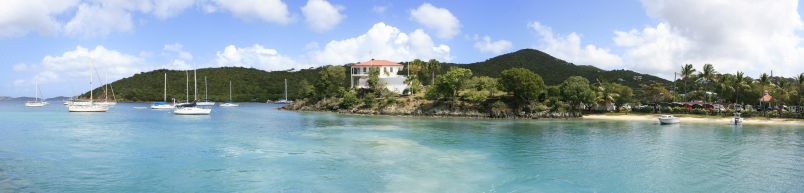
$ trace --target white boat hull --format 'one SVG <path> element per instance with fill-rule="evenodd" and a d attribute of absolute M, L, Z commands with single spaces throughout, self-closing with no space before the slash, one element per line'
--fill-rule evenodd
<path fill-rule="evenodd" d="M 232 103 L 224 103 L 219 106 L 224 107 L 238 107 L 239 105 L 240 104 Z"/>
<path fill-rule="evenodd" d="M 108 111 L 109 107 L 104 105 L 92 104 L 90 105 L 68 105 L 68 111 L 71 112 L 104 112 Z"/>
<path fill-rule="evenodd" d="M 98 102 L 94 104 L 109 106 L 113 106 L 117 104 L 117 102 Z"/>
<path fill-rule="evenodd" d="M 212 109 L 208 109 L 196 107 L 180 107 L 182 108 L 177 108 L 173 110 L 174 114 L 179 115 L 208 115 L 210 114 Z"/>
<path fill-rule="evenodd" d="M 674 117 L 672 118 L 659 118 L 660 124 L 676 124 L 680 123 L 680 119 L 678 118 Z"/>
<path fill-rule="evenodd" d="M 215 102 L 197 102 L 196 105 L 199 106 L 214 106 L 215 104 Z"/>
<path fill-rule="evenodd" d="M 176 108 L 172 105 L 168 104 L 165 104 L 161 105 L 151 105 L 150 108 L 153 109 L 172 109 Z"/>
<path fill-rule="evenodd" d="M 46 102 L 26 102 L 25 105 L 27 107 L 42 107 L 48 105 L 48 103 Z"/>

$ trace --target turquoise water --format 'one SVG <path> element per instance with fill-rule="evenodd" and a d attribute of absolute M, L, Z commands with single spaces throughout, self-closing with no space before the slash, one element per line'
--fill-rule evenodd
<path fill-rule="evenodd" d="M 108 113 L 91 114 L 67 113 L 63 106 L 56 103 L 44 108 L 24 108 L 22 103 L 0 103 L 0 192 L 800 192 L 804 191 L 804 129 L 800 126 L 731 126 L 717 123 L 662 126 L 652 122 L 600 121 L 484 120 L 349 116 L 326 113 L 300 113 L 275 110 L 276 105 L 247 104 L 231 109 L 216 108 L 211 116 L 176 116 L 167 111 L 132 108 L 148 104 L 120 104 Z"/>

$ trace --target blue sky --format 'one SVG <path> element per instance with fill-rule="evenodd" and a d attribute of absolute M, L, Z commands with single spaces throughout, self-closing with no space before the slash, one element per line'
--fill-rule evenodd
<path fill-rule="evenodd" d="M 199 67 L 242 66 L 270 70 L 296 69 L 366 60 L 372 57 L 402 61 L 418 58 L 464 63 L 480 61 L 501 54 L 525 48 L 535 48 L 577 64 L 593 65 L 605 69 L 629 69 L 670 79 L 680 64 L 691 63 L 698 67 L 711 62 L 722 72 L 743 71 L 752 76 L 772 70 L 777 74 L 791 76 L 804 71 L 803 49 L 800 44 L 802 24 L 799 14 L 800 4 L 793 0 L 735 1 L 712 0 L 706 1 L 682 0 L 677 1 L 649 0 L 587 1 L 577 0 L 560 1 L 534 0 L 494 1 L 437 1 L 249 0 L 147 0 L 125 1 L 68 0 L 64 1 L 37 0 L 12 0 L 0 9 L 0 63 L 0 96 L 33 96 L 33 80 L 39 81 L 45 96 L 71 95 L 84 91 L 90 64 L 105 78 L 112 80 L 160 68 L 183 69 Z"/>

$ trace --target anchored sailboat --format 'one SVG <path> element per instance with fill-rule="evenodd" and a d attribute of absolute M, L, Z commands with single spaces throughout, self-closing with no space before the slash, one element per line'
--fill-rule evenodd
<path fill-rule="evenodd" d="M 288 100 L 287 89 L 287 79 L 284 79 L 284 98 L 283 100 L 279 100 L 274 103 L 277 104 L 288 104 L 292 103 L 292 102 Z"/>
<path fill-rule="evenodd" d="M 207 78 L 205 75 L 204 80 L 205 91 L 204 93 L 205 95 L 203 100 L 197 103 L 198 106 L 214 106 L 215 104 L 215 102 L 208 99 L 208 89 Z"/>
<path fill-rule="evenodd" d="M 222 107 L 236 107 L 240 105 L 232 102 L 232 84 L 230 80 L 229 82 L 229 100 L 227 102 L 220 105 Z"/>
<path fill-rule="evenodd" d="M 166 94 L 167 90 L 167 73 L 165 73 L 164 76 L 164 86 L 163 97 L 163 101 L 153 103 L 150 107 L 152 109 L 173 109 L 175 104 L 175 102 L 174 100 L 174 104 L 168 104 L 167 102 L 167 98 Z"/>
<path fill-rule="evenodd" d="M 194 69 L 194 86 L 195 90 L 194 95 L 194 100 L 192 103 L 187 103 L 183 104 L 177 105 L 173 112 L 177 115 L 208 115 L 210 114 L 212 109 L 209 109 L 198 107 L 196 103 L 197 99 L 197 85 L 196 72 Z M 188 83 L 187 81 L 188 88 L 186 92 L 187 92 L 188 98 L 188 102 L 189 102 L 189 74 L 188 76 Z"/>
<path fill-rule="evenodd" d="M 109 106 L 105 105 L 102 105 L 98 104 L 93 101 L 93 92 L 94 88 L 92 86 L 93 74 L 90 69 L 90 79 L 89 84 L 90 92 L 90 96 L 88 100 L 78 100 L 74 101 L 67 105 L 68 111 L 71 112 L 104 112 L 108 111 Z M 94 66 L 90 68 L 94 70 Z"/>
<path fill-rule="evenodd" d="M 38 84 L 38 80 L 35 80 L 35 100 L 33 101 L 27 101 L 25 104 L 26 107 L 42 107 L 49 104 L 45 101 L 40 98 L 41 91 L 39 89 Z"/>

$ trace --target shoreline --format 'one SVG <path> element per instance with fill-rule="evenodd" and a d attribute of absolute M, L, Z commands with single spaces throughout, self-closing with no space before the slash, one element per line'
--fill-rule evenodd
<path fill-rule="evenodd" d="M 630 121 L 657 121 L 659 114 L 643 114 L 621 115 L 599 114 L 591 114 L 589 115 L 584 115 L 582 119 L 591 120 L 607 120 Z M 760 119 L 754 118 L 744 118 L 743 125 L 804 125 L 804 120 L 789 119 L 781 118 Z M 721 123 L 728 124 L 732 122 L 732 118 L 720 117 L 705 118 L 701 117 L 692 117 L 678 116 L 682 123 Z"/>

